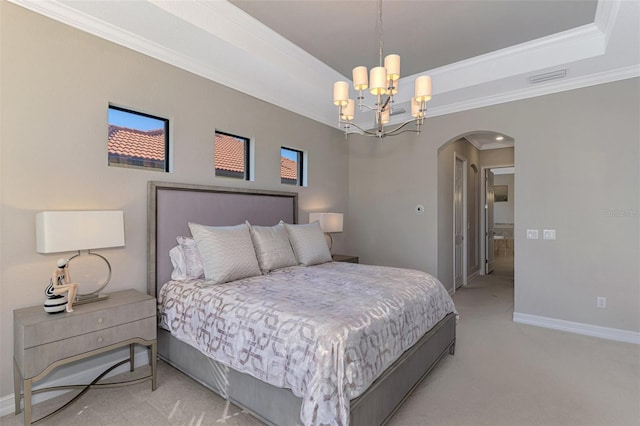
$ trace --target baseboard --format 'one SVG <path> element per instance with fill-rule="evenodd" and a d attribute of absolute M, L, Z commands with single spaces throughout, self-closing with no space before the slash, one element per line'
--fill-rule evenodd
<path fill-rule="evenodd" d="M 85 384 L 91 382 L 104 371 L 119 360 L 127 359 L 129 354 L 129 349 L 127 348 L 115 353 L 116 360 L 114 361 L 114 353 L 106 357 L 105 361 L 95 366 L 61 377 L 52 376 L 51 380 L 46 379 L 34 386 L 35 389 L 73 384 Z M 0 417 L 14 413 L 15 406 L 14 394 L 10 394 L 0 398 Z M 32 404 L 36 404 L 58 396 L 69 391 L 52 391 L 33 395 Z M 149 365 L 149 356 L 147 350 L 136 351 L 134 358 L 135 367 Z M 110 372 L 105 378 L 129 371 L 129 364 L 127 363 Z"/>
<path fill-rule="evenodd" d="M 469 283 L 480 276 L 480 270 L 477 270 L 471 274 L 467 277 L 467 284 Z"/>
<path fill-rule="evenodd" d="M 513 321 L 515 322 L 574 333 L 617 341 L 636 344 L 640 344 L 640 333 L 631 331 L 592 325 L 533 315 L 513 312 Z"/>

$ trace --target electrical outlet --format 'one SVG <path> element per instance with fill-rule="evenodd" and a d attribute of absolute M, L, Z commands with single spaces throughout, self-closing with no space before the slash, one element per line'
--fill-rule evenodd
<path fill-rule="evenodd" d="M 597 308 L 606 308 L 607 304 L 607 298 L 605 297 L 598 296 L 597 299 Z"/>
<path fill-rule="evenodd" d="M 546 229 L 544 230 L 543 231 L 543 239 L 546 240 L 556 240 L 556 230 L 550 230 Z"/>
<path fill-rule="evenodd" d="M 537 229 L 527 229 L 526 231 L 526 235 L 527 239 L 537 239 L 539 238 Z"/>

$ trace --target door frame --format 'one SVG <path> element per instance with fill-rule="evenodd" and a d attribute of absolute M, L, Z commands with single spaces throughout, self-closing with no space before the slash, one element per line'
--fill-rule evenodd
<path fill-rule="evenodd" d="M 452 234 L 453 249 L 452 253 L 453 265 L 453 292 L 455 295 L 456 287 L 456 230 L 455 226 L 456 214 L 456 203 L 455 199 L 456 183 L 456 164 L 458 160 L 462 161 L 462 221 L 462 280 L 463 280 L 462 287 L 467 286 L 467 240 L 468 242 L 467 234 L 468 220 L 467 216 L 468 212 L 467 198 L 468 182 L 468 161 L 466 157 L 454 151 L 453 172 L 454 181 L 453 185 Z"/>
<path fill-rule="evenodd" d="M 481 241 L 480 248 L 480 275 L 486 275 L 486 255 L 487 235 L 485 234 L 486 230 L 486 190 L 485 185 L 486 171 L 489 169 L 511 167 L 515 167 L 514 162 L 507 162 L 481 166 L 481 179 L 479 179 L 480 207 L 479 241 Z M 515 227 L 515 214 L 514 216 L 514 229 Z"/>

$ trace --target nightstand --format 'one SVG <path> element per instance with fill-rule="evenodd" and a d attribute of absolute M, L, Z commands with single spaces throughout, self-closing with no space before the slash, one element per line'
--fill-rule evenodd
<path fill-rule="evenodd" d="M 332 257 L 333 261 L 339 262 L 358 263 L 359 263 L 359 257 L 357 256 L 347 255 L 337 254 L 333 254 Z"/>
<path fill-rule="evenodd" d="M 14 372 L 15 414 L 21 413 L 20 400 L 24 397 L 24 424 L 29 425 L 32 421 L 31 399 L 32 394 L 55 389 L 84 389 L 64 406 L 45 417 L 55 413 L 73 402 L 92 387 L 112 387 L 138 383 L 149 380 L 152 382 L 152 390 L 156 389 L 156 356 L 157 352 L 156 335 L 156 298 L 134 290 L 127 290 L 110 293 L 108 300 L 75 306 L 73 313 L 48 314 L 44 312 L 42 305 L 14 310 Z M 129 358 L 122 361 L 111 367 L 88 385 L 72 385 L 32 390 L 33 384 L 41 380 L 58 367 L 116 349 L 129 345 Z M 131 381 L 103 384 L 98 382 L 106 373 L 119 366 L 128 362 L 130 366 L 130 371 L 134 371 L 134 363 L 135 343 L 149 348 L 151 370 L 149 375 Z"/>

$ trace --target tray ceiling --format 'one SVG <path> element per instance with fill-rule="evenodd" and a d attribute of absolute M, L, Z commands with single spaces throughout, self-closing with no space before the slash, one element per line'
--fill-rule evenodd
<path fill-rule="evenodd" d="M 145 0 L 108 2 L 95 0 L 9 0 L 14 3 L 62 22 L 205 77 L 211 80 L 331 126 L 337 126 L 337 112 L 331 100 L 333 82 L 350 77 L 350 70 L 357 65 L 373 66 L 377 65 L 377 1 L 354 1 L 305 0 L 293 1 L 257 0 L 175 1 Z M 640 76 L 640 2 L 615 0 L 560 0 L 556 1 L 524 0 L 456 0 L 407 1 L 385 0 L 383 7 L 384 53 L 399 53 L 402 58 L 400 89 L 395 108 L 408 110 L 415 74 L 429 73 L 433 79 L 433 96 L 426 118 L 445 114 L 628 78 Z M 564 69 L 564 78 L 532 84 L 530 77 Z M 371 126 L 372 115 L 358 114 L 357 123 L 363 127 Z M 410 118 L 406 113 L 393 115 L 391 125 Z"/>

